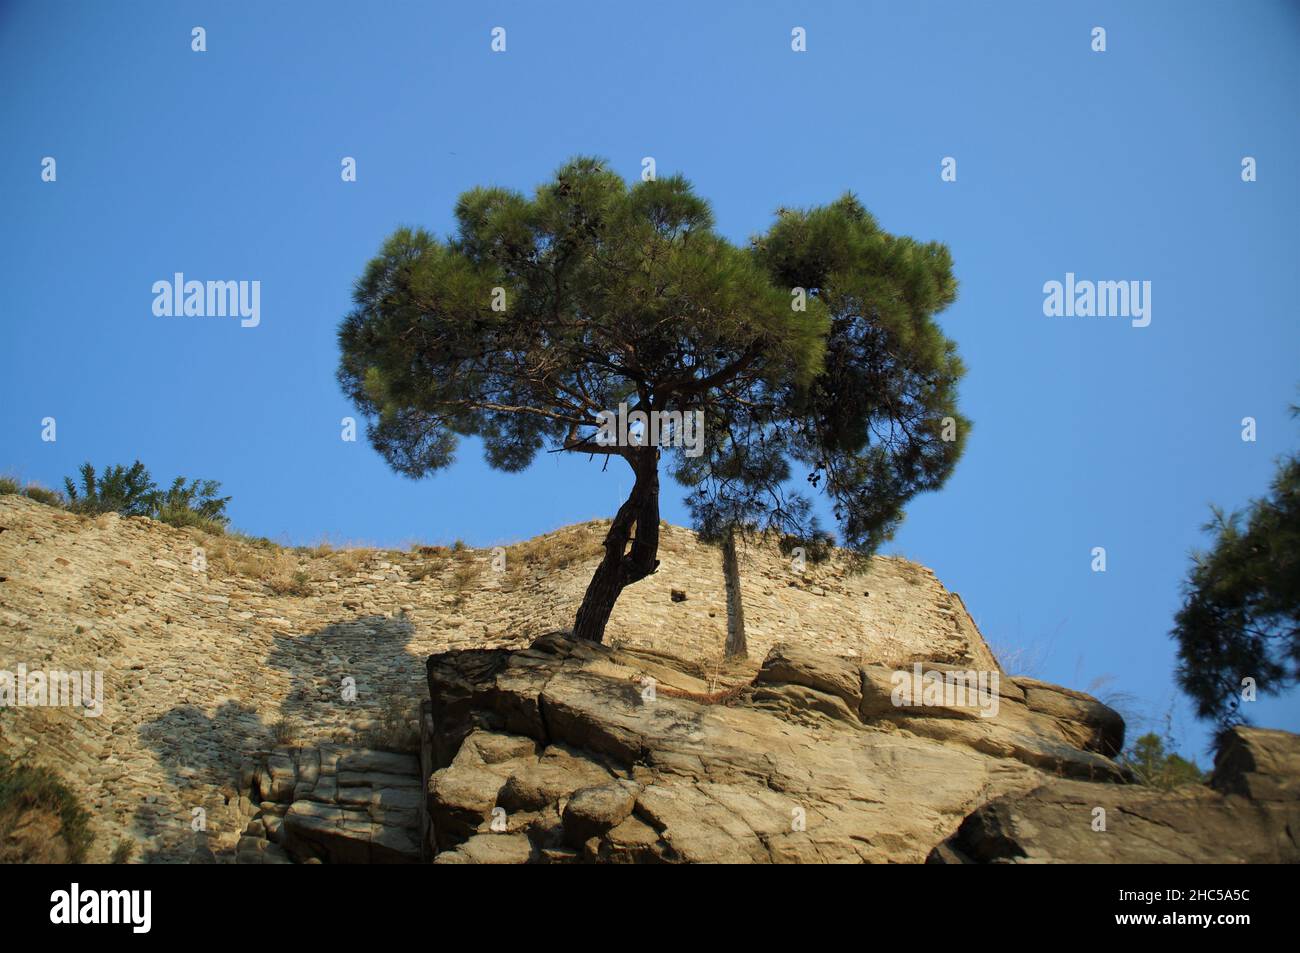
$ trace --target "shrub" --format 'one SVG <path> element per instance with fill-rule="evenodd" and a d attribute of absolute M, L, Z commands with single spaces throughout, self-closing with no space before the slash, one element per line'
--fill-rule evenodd
<path fill-rule="evenodd" d="M 166 493 L 156 493 L 152 515 L 158 520 L 180 528 L 195 527 L 217 534 L 223 533 L 229 520 L 224 510 L 231 497 L 219 497 L 220 483 L 212 480 L 192 480 L 187 484 L 184 477 L 178 476 Z"/>
<path fill-rule="evenodd" d="M 114 511 L 127 516 L 150 515 L 156 499 L 156 487 L 142 463 L 137 459 L 129 468 L 119 465 L 108 467 L 98 477 L 93 465 L 87 461 L 80 469 L 80 490 L 70 477 L 65 478 L 65 487 L 69 500 L 69 510 L 87 515 L 98 515 Z"/>
<path fill-rule="evenodd" d="M 69 788 L 49 768 L 14 762 L 0 754 L 0 863 L 81 863 L 93 840 L 89 827 L 89 815 Z M 50 830 L 50 824 L 40 825 L 42 815 L 51 820 L 57 818 L 58 832 Z"/>
<path fill-rule="evenodd" d="M 26 486 L 22 493 L 28 498 L 45 505 L 60 507 L 65 506 L 67 502 L 64 496 L 57 491 L 33 483 Z"/>
<path fill-rule="evenodd" d="M 240 532 L 233 532 L 229 534 L 232 539 L 250 546 L 265 550 L 278 550 L 278 545 L 273 541 L 265 537 L 254 536 Z"/>
<path fill-rule="evenodd" d="M 1156 733 L 1152 732 L 1135 739 L 1131 749 L 1122 756 L 1122 761 L 1134 771 L 1141 783 L 1166 790 L 1185 784 L 1205 782 L 1206 776 L 1195 762 L 1186 760 L 1174 752 L 1166 752 L 1164 740 Z"/>
<path fill-rule="evenodd" d="M 343 549 L 334 552 L 331 557 L 342 571 L 354 573 L 365 564 L 366 553 L 359 549 Z"/>
<path fill-rule="evenodd" d="M 426 561 L 411 566 L 408 571 L 410 580 L 418 582 L 422 581 L 430 576 L 438 574 L 442 567 L 441 563 L 433 561 Z"/>
<path fill-rule="evenodd" d="M 460 562 L 454 567 L 451 578 L 451 587 L 455 595 L 455 601 L 458 606 L 465 601 L 468 596 L 468 590 L 478 579 L 482 571 L 482 565 L 472 560 Z"/>
<path fill-rule="evenodd" d="M 387 696 L 382 704 L 378 724 L 360 733 L 358 740 L 361 745 L 371 748 L 401 751 L 415 751 L 419 749 L 420 735 L 418 725 L 409 710 L 397 696 Z"/>
<path fill-rule="evenodd" d="M 21 485 L 18 480 L 11 477 L 4 476 L 0 476 L 0 495 L 17 494 L 21 492 Z"/>
<path fill-rule="evenodd" d="M 271 725 L 271 735 L 276 744 L 287 744 L 298 739 L 301 732 L 301 727 L 297 721 L 287 716 L 282 716 Z"/>
<path fill-rule="evenodd" d="M 68 498 L 67 507 L 74 512 L 92 516 L 112 512 L 127 516 L 146 516 L 179 528 L 195 528 L 211 534 L 223 534 L 229 521 L 225 508 L 231 497 L 219 497 L 220 483 L 212 480 L 189 480 L 179 475 L 165 492 L 159 489 L 142 463 L 138 459 L 129 467 L 118 465 L 107 467 L 99 476 L 90 461 L 81 466 L 79 484 L 69 477 L 64 482 Z"/>
<path fill-rule="evenodd" d="M 264 580 L 271 591 L 278 595 L 305 596 L 310 594 L 310 575 L 303 569 L 298 567 L 294 559 L 287 554 L 282 554 L 271 562 L 268 573 L 264 576 Z"/>

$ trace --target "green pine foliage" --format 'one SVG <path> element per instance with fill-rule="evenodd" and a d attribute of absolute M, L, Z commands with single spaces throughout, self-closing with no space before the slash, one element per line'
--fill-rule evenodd
<path fill-rule="evenodd" d="M 1225 513 L 1216 507 L 1213 520 L 1204 528 L 1215 536 L 1211 550 L 1193 554 L 1193 565 L 1184 586 L 1184 603 L 1176 615 L 1173 635 L 1179 646 L 1178 682 L 1194 701 L 1198 715 L 1226 726 L 1243 720 L 1243 679 L 1252 678 L 1259 694 L 1280 694 L 1300 682 L 1300 455 L 1283 459 L 1268 496 L 1252 502 L 1245 513 Z"/>
<path fill-rule="evenodd" d="M 212 480 L 190 480 L 178 475 L 167 490 L 160 490 L 142 463 L 137 460 L 131 466 L 119 465 L 108 466 L 100 475 L 89 461 L 79 469 L 80 482 L 65 477 L 67 508 L 82 515 L 97 515 L 113 512 L 126 516 L 146 516 L 180 528 L 194 527 L 210 533 L 223 533 L 230 522 L 225 510 L 231 498 L 220 496 L 220 483 Z"/>
<path fill-rule="evenodd" d="M 1189 761 L 1176 753 L 1166 750 L 1165 741 L 1154 731 L 1135 739 L 1131 748 L 1121 756 L 1122 762 L 1132 769 L 1141 783 L 1167 790 L 1184 784 L 1205 783 L 1207 776 L 1194 761 Z"/>
<path fill-rule="evenodd" d="M 369 441 L 395 471 L 417 479 L 449 466 L 461 439 L 478 437 L 491 467 L 522 471 L 543 448 L 625 459 L 636 479 L 627 501 L 614 516 L 605 550 L 574 627 L 579 637 L 599 639 L 618 591 L 657 570 L 660 467 L 685 486 L 697 530 L 715 540 L 731 527 L 750 527 L 805 539 L 820 539 L 808 491 L 828 495 L 846 548 L 870 553 L 894 533 L 909 498 L 942 485 L 961 454 L 970 426 L 955 404 L 963 364 L 933 318 L 956 299 L 956 282 L 946 247 L 888 234 L 851 194 L 821 208 L 780 212 L 769 232 L 737 247 L 715 230 L 711 208 L 680 175 L 628 184 L 598 159 L 579 156 L 529 196 L 503 188 L 476 188 L 462 195 L 455 208 L 456 231 L 445 239 L 409 227 L 395 231 L 355 284 L 354 308 L 341 324 L 339 383 L 367 419 Z M 702 448 L 599 445 L 599 415 L 625 405 L 631 411 L 703 414 Z"/>
<path fill-rule="evenodd" d="M 152 516 L 161 521 L 177 527 L 195 527 L 211 533 L 223 533 L 229 522 L 225 509 L 231 498 L 219 496 L 220 483 L 210 480 L 192 480 L 187 483 L 185 478 L 178 476 L 167 491 L 157 493 Z"/>
<path fill-rule="evenodd" d="M 137 460 L 128 467 L 120 464 L 104 468 L 103 473 L 97 475 L 95 467 L 88 461 L 79 469 L 80 481 L 76 484 L 71 477 L 65 478 L 65 488 L 69 501 L 68 509 L 84 515 L 97 515 L 113 512 L 126 516 L 144 516 L 150 514 L 157 489 L 143 463 Z"/>

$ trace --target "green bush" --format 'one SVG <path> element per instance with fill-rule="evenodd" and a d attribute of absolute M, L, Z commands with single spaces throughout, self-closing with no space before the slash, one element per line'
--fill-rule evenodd
<path fill-rule="evenodd" d="M 14 762 L 0 754 L 0 861 L 38 863 L 58 860 L 46 847 L 12 837 L 15 828 L 29 810 L 46 811 L 59 815 L 60 823 L 60 837 L 67 847 L 67 862 L 82 863 L 93 840 L 89 827 L 89 815 L 69 788 L 49 768 Z"/>
<path fill-rule="evenodd" d="M 157 489 L 147 470 L 137 459 L 129 468 L 119 465 L 108 467 L 98 477 L 93 465 L 87 461 L 80 469 L 80 490 L 70 477 L 64 480 L 69 501 L 68 509 L 86 515 L 97 515 L 114 512 L 127 516 L 148 516 L 154 507 L 157 494 Z"/>
<path fill-rule="evenodd" d="M 226 504 L 230 501 L 230 497 L 219 497 L 220 483 L 210 480 L 192 480 L 187 484 L 184 477 L 177 477 L 170 488 L 164 493 L 157 493 L 153 517 L 161 521 L 180 528 L 195 527 L 214 533 L 223 533 L 230 520 L 225 513 Z"/>
<path fill-rule="evenodd" d="M 0 495 L 17 494 L 21 492 L 21 485 L 16 479 L 5 476 L 0 476 Z"/>
<path fill-rule="evenodd" d="M 146 516 L 179 528 L 195 527 L 210 533 L 223 533 L 229 521 L 225 508 L 231 497 L 219 497 L 220 483 L 212 480 L 189 480 L 179 475 L 165 492 L 159 489 L 142 463 L 137 460 L 129 467 L 118 465 L 107 467 L 100 476 L 89 461 L 81 466 L 79 485 L 70 478 L 65 478 L 69 510 L 87 515 L 116 512 L 125 516 Z"/>
<path fill-rule="evenodd" d="M 1158 734 L 1151 732 L 1136 739 L 1131 749 L 1123 754 L 1122 761 L 1134 771 L 1141 783 L 1167 790 L 1187 783 L 1205 783 L 1206 774 L 1193 762 L 1185 759 L 1173 752 L 1166 752 L 1164 742 Z"/>

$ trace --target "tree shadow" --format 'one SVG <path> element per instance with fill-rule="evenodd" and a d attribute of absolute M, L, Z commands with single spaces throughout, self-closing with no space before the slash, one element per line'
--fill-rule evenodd
<path fill-rule="evenodd" d="M 258 759 L 277 744 L 300 740 L 298 733 L 314 741 L 355 740 L 360 728 L 379 718 L 392 700 L 414 712 L 427 693 L 423 657 L 407 650 L 415 630 L 408 618 L 373 615 L 330 624 L 305 636 L 275 635 L 265 661 L 266 669 L 288 672 L 289 684 L 283 696 L 256 705 L 230 700 L 220 703 L 211 716 L 194 704 L 179 705 L 138 728 L 139 740 L 165 771 L 170 789 L 136 809 L 132 832 L 149 842 L 143 861 L 185 861 L 207 838 L 192 829 L 190 810 L 220 795 L 226 807 L 248 792 L 240 790 L 240 763 Z M 177 811 L 174 799 L 190 807 Z"/>
<path fill-rule="evenodd" d="M 140 727 L 137 735 L 166 773 L 168 789 L 153 795 L 136 808 L 132 826 L 133 835 L 146 843 L 140 859 L 144 862 L 184 862 L 207 837 L 192 828 L 195 807 L 209 811 L 218 797 L 224 807 L 238 798 L 239 766 L 243 758 L 270 745 L 271 729 L 250 705 L 231 700 L 221 703 L 211 716 L 194 704 L 179 705 Z"/>
<path fill-rule="evenodd" d="M 279 707 L 279 716 L 302 723 L 356 725 L 378 716 L 389 698 L 416 703 L 427 695 L 424 671 L 425 658 L 407 650 L 415 630 L 406 615 L 390 616 L 369 616 L 332 624 L 305 636 L 276 636 L 266 665 L 289 673 L 290 687 Z"/>

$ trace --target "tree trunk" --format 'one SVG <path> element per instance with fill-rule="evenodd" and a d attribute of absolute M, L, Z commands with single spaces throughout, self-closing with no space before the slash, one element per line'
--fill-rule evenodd
<path fill-rule="evenodd" d="M 587 589 L 575 620 L 574 634 L 576 638 L 602 643 L 605 629 L 617 599 L 623 588 L 655 572 L 658 566 L 659 512 L 658 451 L 653 446 L 631 461 L 637 478 L 628 498 L 618 511 L 604 541 L 605 554 Z M 630 535 L 635 525 L 635 539 Z"/>
<path fill-rule="evenodd" d="M 747 657 L 744 615 L 739 568 L 736 551 L 734 527 L 728 527 L 722 543 L 723 565 L 726 588 L 727 610 L 727 637 L 725 645 L 725 658 L 730 659 Z"/>

